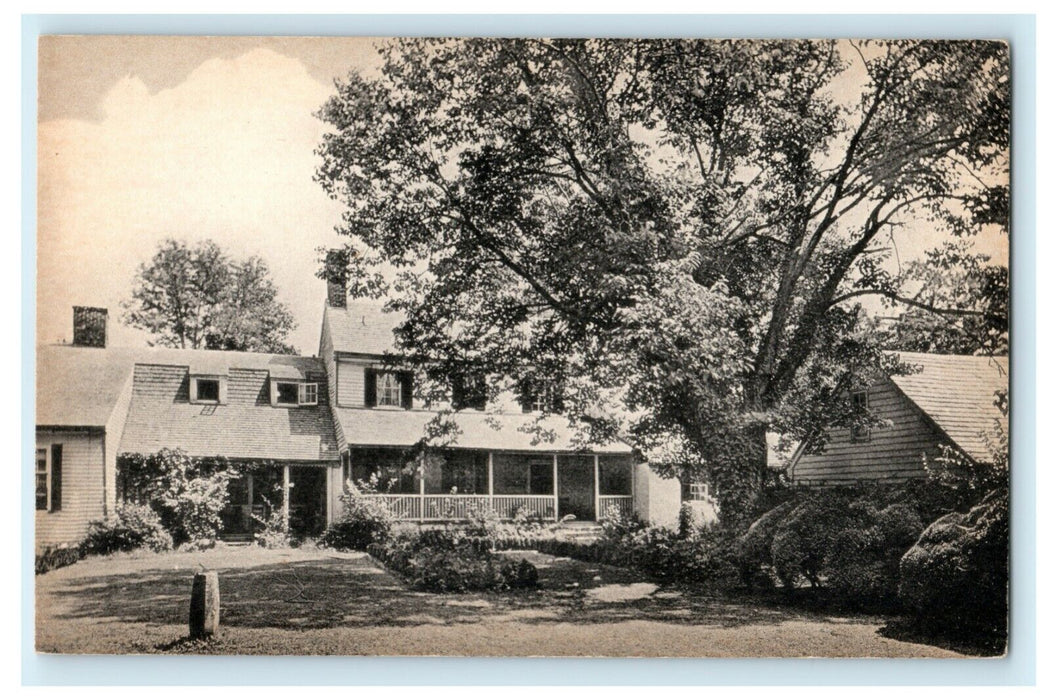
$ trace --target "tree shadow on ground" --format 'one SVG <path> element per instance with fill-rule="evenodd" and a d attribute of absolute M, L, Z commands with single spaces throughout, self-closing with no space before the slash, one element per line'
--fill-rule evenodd
<path fill-rule="evenodd" d="M 894 640 L 908 643 L 921 644 L 946 649 L 969 656 L 999 657 L 1006 653 L 1007 639 L 1001 636 L 977 633 L 961 634 L 953 635 L 922 630 L 912 621 L 904 617 L 891 620 L 877 630 L 878 635 Z"/>
<path fill-rule="evenodd" d="M 856 622 L 822 614 L 661 588 L 649 595 L 610 601 L 594 595 L 594 589 L 612 586 L 626 587 L 645 582 L 645 578 L 629 570 L 552 557 L 540 567 L 540 588 L 492 593 L 435 594 L 409 590 L 405 584 L 366 557 L 321 559 L 220 570 L 221 624 L 226 627 L 301 630 L 387 626 L 408 627 L 426 624 L 473 624 L 497 617 L 517 623 L 538 625 L 560 623 L 583 625 L 645 620 L 672 624 L 732 627 L 756 624 L 768 625 L 799 619 L 835 624 Z M 110 619 L 124 623 L 187 624 L 192 573 L 185 570 L 151 569 L 132 573 L 73 578 L 60 582 L 50 593 L 56 600 L 55 619 Z"/>

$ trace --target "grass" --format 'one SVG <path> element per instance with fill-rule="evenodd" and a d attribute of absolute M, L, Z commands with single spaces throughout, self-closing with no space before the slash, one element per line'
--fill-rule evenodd
<path fill-rule="evenodd" d="M 876 616 L 838 615 L 779 607 L 749 600 L 728 600 L 658 587 L 632 571 L 529 552 L 509 553 L 511 557 L 528 557 L 540 570 L 539 590 L 476 594 L 436 594 L 411 591 L 366 555 L 314 549 L 265 550 L 254 547 L 221 547 L 207 552 L 123 555 L 90 559 L 37 577 L 37 650 L 58 653 L 332 654 L 349 655 L 550 656 L 622 656 L 787 657 L 802 656 L 871 657 L 956 656 L 949 650 L 881 635 L 886 620 Z M 202 568 L 219 570 L 221 598 L 220 634 L 206 643 L 186 640 L 191 574 Z"/>

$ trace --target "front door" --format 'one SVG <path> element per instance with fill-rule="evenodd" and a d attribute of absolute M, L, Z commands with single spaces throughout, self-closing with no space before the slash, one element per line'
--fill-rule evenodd
<path fill-rule="evenodd" d="M 593 458 L 569 457 L 560 457 L 558 463 L 558 511 L 560 519 L 572 514 L 577 520 L 590 521 L 595 520 L 595 494 Z"/>
<path fill-rule="evenodd" d="M 315 466 L 291 466 L 289 475 L 292 486 L 289 501 L 289 528 L 293 533 L 314 536 L 324 531 L 326 525 L 327 469 Z"/>

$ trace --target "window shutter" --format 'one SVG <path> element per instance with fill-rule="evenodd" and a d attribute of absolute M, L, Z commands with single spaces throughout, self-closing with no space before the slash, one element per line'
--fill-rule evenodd
<path fill-rule="evenodd" d="M 60 511 L 62 508 L 62 444 L 54 444 L 51 448 L 52 452 L 51 477 L 51 511 Z"/>
<path fill-rule="evenodd" d="M 555 414 L 559 414 L 564 413 L 565 410 L 564 397 L 560 389 L 556 387 L 550 389 L 548 395 L 549 406 L 548 411 Z"/>
<path fill-rule="evenodd" d="M 457 377 L 452 378 L 451 399 L 452 409 L 457 411 L 461 409 L 464 404 L 463 395 L 464 393 L 462 380 Z"/>
<path fill-rule="evenodd" d="M 412 409 L 413 405 L 413 372 L 406 371 L 401 373 L 400 379 L 401 389 L 401 403 L 403 408 L 408 409 Z"/>
<path fill-rule="evenodd" d="M 486 407 L 487 397 L 487 388 L 484 380 L 475 380 L 472 387 L 471 407 L 479 411 L 484 411 Z"/>
<path fill-rule="evenodd" d="M 368 407 L 375 407 L 377 402 L 376 399 L 376 371 L 372 368 L 365 368 L 365 383 L 365 405 Z"/>

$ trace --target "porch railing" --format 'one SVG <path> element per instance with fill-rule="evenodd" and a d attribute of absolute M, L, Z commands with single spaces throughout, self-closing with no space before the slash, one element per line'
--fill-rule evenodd
<path fill-rule="evenodd" d="M 544 518 L 553 519 L 555 515 L 555 500 L 553 495 L 479 495 L 459 494 L 455 495 L 383 494 L 374 495 L 370 494 L 359 497 L 385 503 L 395 517 L 407 520 L 462 520 L 467 518 L 471 510 L 481 510 L 487 507 L 494 511 L 503 519 L 512 519 L 519 508 L 526 508 Z"/>
<path fill-rule="evenodd" d="M 612 496 L 599 496 L 598 513 L 598 519 L 601 520 L 607 518 L 610 507 L 615 507 L 619 510 L 621 514 L 630 515 L 633 511 L 633 496 L 627 495 L 616 495 Z"/>

